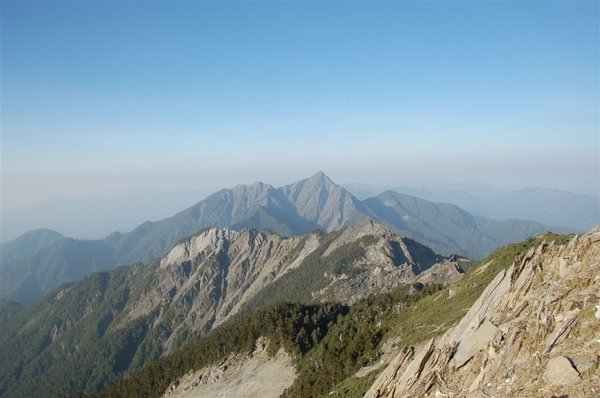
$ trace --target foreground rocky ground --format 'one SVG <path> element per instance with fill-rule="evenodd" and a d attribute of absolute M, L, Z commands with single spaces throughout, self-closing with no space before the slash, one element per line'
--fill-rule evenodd
<path fill-rule="evenodd" d="M 452 397 L 595 397 L 600 395 L 600 226 L 588 233 L 574 238 L 565 246 L 546 242 L 517 259 L 510 268 L 498 274 L 460 322 L 439 338 L 432 339 L 420 347 L 405 347 L 379 376 L 364 397 L 370 398 L 419 396 Z"/>

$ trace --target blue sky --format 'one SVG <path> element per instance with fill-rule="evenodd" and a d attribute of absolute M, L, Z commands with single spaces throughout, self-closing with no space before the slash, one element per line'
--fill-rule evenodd
<path fill-rule="evenodd" d="M 2 197 L 5 206 L 58 195 L 73 197 L 143 188 L 162 190 L 216 188 L 260 180 L 280 185 L 323 170 L 336 180 L 390 183 L 403 179 L 478 180 L 508 188 L 541 185 L 598 195 L 600 170 L 599 123 L 599 2 L 262 2 L 197 2 L 3 1 L 1 7 L 1 91 Z"/>

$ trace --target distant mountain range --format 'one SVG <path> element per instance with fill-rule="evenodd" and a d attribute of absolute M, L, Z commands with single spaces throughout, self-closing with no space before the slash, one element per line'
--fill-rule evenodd
<path fill-rule="evenodd" d="M 600 199 L 597 197 L 541 187 L 530 187 L 512 191 L 501 190 L 488 185 L 479 183 L 447 184 L 442 183 L 419 186 L 415 183 L 391 188 L 387 188 L 366 184 L 344 184 L 344 186 L 361 199 L 377 196 L 388 189 L 397 192 L 436 202 L 453 203 L 473 214 L 494 219 L 524 219 L 531 220 L 544 224 L 566 226 L 578 231 L 587 231 L 600 223 Z"/>
<path fill-rule="evenodd" d="M 111 197 L 88 197 L 77 199 L 51 198 L 39 203 L 11 209 L 0 209 L 0 242 L 7 242 L 27 232 L 41 227 L 57 231 L 64 235 L 80 239 L 101 239 L 115 231 L 128 232 L 147 220 L 159 220 L 169 217 L 177 212 L 191 206 L 215 191 L 191 189 L 183 191 L 164 193 L 147 190 L 137 190 L 127 191 Z M 565 226 L 578 231 L 586 231 L 600 223 L 600 200 L 598 196 L 585 195 L 541 187 L 528 187 L 517 190 L 505 190 L 480 182 L 449 183 L 441 181 L 429 182 L 407 180 L 400 184 L 384 186 L 362 183 L 341 184 L 360 201 L 380 194 L 388 190 L 424 199 L 428 201 L 454 204 L 475 215 L 498 220 L 511 219 L 525 219 L 548 225 Z"/>
<path fill-rule="evenodd" d="M 147 263 L 164 255 L 175 243 L 205 228 L 216 227 L 239 229 L 244 227 L 271 232 L 284 236 L 303 235 L 316 228 L 328 232 L 369 219 L 388 225 L 393 231 L 422 243 L 443 255 L 460 254 L 474 259 L 483 257 L 499 246 L 520 240 L 546 230 L 562 233 L 572 231 L 567 228 L 546 226 L 535 222 L 520 220 L 497 221 L 474 216 L 454 205 L 443 203 L 436 203 L 391 191 L 361 201 L 347 190 L 331 181 L 324 173 L 320 172 L 310 178 L 279 188 L 263 183 L 240 185 L 214 193 L 205 199 L 173 216 L 156 222 L 145 222 L 128 233 L 114 233 L 101 240 L 78 240 L 61 237 L 46 230 L 32 232 L 14 240 L 0 245 L 0 298 L 24 302 L 34 301 L 60 284 L 79 279 L 92 272 L 111 269 L 116 266 L 142 262 Z"/>

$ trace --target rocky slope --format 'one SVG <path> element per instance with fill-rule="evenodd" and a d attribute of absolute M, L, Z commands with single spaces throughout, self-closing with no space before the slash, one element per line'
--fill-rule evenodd
<path fill-rule="evenodd" d="M 600 389 L 600 227 L 586 234 L 574 237 L 568 244 L 561 245 L 545 242 L 516 259 L 510 268 L 499 273 L 458 324 L 440 337 L 432 339 L 418 347 L 406 346 L 379 376 L 365 396 L 369 398 L 415 396 L 456 397 L 536 397 L 599 396 Z M 485 264 L 478 271 L 485 271 Z"/>
<path fill-rule="evenodd" d="M 310 272 L 304 263 L 305 259 L 312 254 L 320 264 L 337 264 L 340 251 L 353 247 L 359 250 L 351 256 L 341 256 L 345 266 L 333 271 L 325 267 L 321 270 L 316 287 L 304 284 L 302 288 L 304 295 L 299 301 L 333 301 L 349 304 L 373 292 L 388 291 L 403 283 L 411 283 L 422 272 L 435 265 L 436 269 L 446 268 L 449 261 L 416 242 L 401 238 L 382 225 L 368 220 L 358 225 L 344 229 L 340 233 L 327 235 L 315 232 L 302 237 L 283 238 L 279 236 L 246 229 L 239 231 L 228 229 L 212 228 L 178 244 L 157 264 L 155 272 L 160 276 L 156 285 L 127 308 L 122 319 L 123 324 L 148 315 L 168 303 L 167 307 L 180 306 L 186 310 L 177 316 L 177 322 L 173 324 L 173 339 L 180 330 L 204 331 L 219 325 L 237 312 L 268 285 L 278 286 L 278 280 L 284 276 L 289 279 L 291 271 L 299 282 L 306 279 L 303 275 Z M 162 308 L 156 322 L 160 322 L 171 314 Z"/>
<path fill-rule="evenodd" d="M 296 376 L 293 360 L 287 352 L 282 348 L 273 356 L 268 354 L 268 340 L 261 338 L 256 341 L 256 347 L 252 353 L 231 355 L 218 363 L 187 374 L 172 384 L 165 393 L 164 398 L 195 398 L 206 397 L 217 398 L 236 397 L 257 398 L 275 398 L 280 396 L 286 388 L 291 386 Z"/>

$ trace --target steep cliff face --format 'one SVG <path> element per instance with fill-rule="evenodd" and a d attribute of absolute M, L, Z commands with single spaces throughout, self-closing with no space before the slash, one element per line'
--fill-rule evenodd
<path fill-rule="evenodd" d="M 517 259 L 509 269 L 498 274 L 458 324 L 439 338 L 432 339 L 420 347 L 405 347 L 380 375 L 365 396 L 369 398 L 419 396 L 454 397 L 470 397 L 599 396 L 600 389 L 600 227 L 586 234 L 574 237 L 568 244 L 562 245 L 546 242 Z"/>
<path fill-rule="evenodd" d="M 158 264 L 155 271 L 160 276 L 156 285 L 147 291 L 127 309 L 127 313 L 122 322 L 121 326 L 141 317 L 146 316 L 159 309 L 159 315 L 154 323 L 169 322 L 173 330 L 172 338 L 180 331 L 204 331 L 214 327 L 221 323 L 230 315 L 236 312 L 239 307 L 263 287 L 277 279 L 283 272 L 301 262 L 318 244 L 318 233 L 304 237 L 283 238 L 277 235 L 260 233 L 254 230 L 235 231 L 227 229 L 211 228 L 175 246 Z"/>

